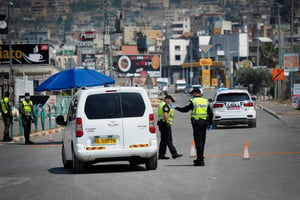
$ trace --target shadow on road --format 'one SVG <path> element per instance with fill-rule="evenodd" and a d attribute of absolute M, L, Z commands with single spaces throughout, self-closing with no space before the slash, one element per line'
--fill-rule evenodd
<path fill-rule="evenodd" d="M 127 172 L 125 173 L 131 172 L 135 172 L 133 173 L 147 171 L 145 167 L 142 164 L 137 166 L 132 166 L 128 164 L 97 164 L 91 166 L 85 170 L 80 172 L 75 172 L 74 170 L 70 169 L 66 169 L 63 167 L 50 168 L 48 171 L 52 174 L 84 174 L 103 173 L 114 173 Z"/>

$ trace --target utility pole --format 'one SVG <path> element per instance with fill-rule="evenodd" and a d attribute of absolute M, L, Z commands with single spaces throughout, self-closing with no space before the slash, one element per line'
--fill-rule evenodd
<path fill-rule="evenodd" d="M 103 6 L 104 20 L 103 25 L 104 29 L 103 46 L 103 60 L 104 60 L 103 64 L 104 70 L 104 74 L 109 76 L 110 75 L 111 65 L 110 58 L 111 52 L 110 54 L 111 49 L 111 45 L 110 30 L 110 11 L 108 8 L 108 3 L 107 1 L 103 1 Z"/>
<path fill-rule="evenodd" d="M 291 5 L 291 51 L 294 52 L 293 42 L 294 38 L 293 40 L 294 24 L 294 1 L 292 0 Z M 294 72 L 292 71 L 291 70 L 289 74 L 290 76 L 290 88 L 291 98 L 293 97 L 293 93 L 294 93 L 293 89 L 294 83 Z"/>
<path fill-rule="evenodd" d="M 7 2 L 7 15 L 9 23 L 8 35 L 9 49 L 9 66 L 10 70 L 9 75 L 9 85 L 12 85 L 13 87 L 14 81 L 14 76 L 12 60 L 13 55 L 12 54 L 12 50 L 13 34 L 13 30 L 12 28 L 13 22 L 10 9 L 12 8 L 13 10 L 14 3 L 12 2 Z"/>
<path fill-rule="evenodd" d="M 278 27 L 277 33 L 278 31 L 277 37 L 278 35 L 278 47 L 279 51 L 278 56 L 279 62 L 278 62 L 279 64 L 278 68 L 282 69 L 282 55 L 281 38 L 281 31 L 280 8 L 280 4 L 278 2 L 274 3 L 276 2 L 272 3 L 277 6 L 277 11 L 278 25 L 277 29 Z M 275 95 L 275 99 L 278 100 L 279 100 L 279 99 L 281 95 L 281 81 L 276 81 Z"/>

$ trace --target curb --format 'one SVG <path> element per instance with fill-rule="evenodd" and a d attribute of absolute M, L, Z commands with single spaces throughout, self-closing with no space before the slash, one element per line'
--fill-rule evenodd
<path fill-rule="evenodd" d="M 59 128 L 47 130 L 44 130 L 32 133 L 30 133 L 30 137 L 32 138 L 42 136 L 49 135 L 55 133 L 57 133 L 63 129 L 63 127 L 61 127 Z M 20 142 L 25 142 L 24 136 L 17 136 L 13 138 L 13 142 L 17 143 Z"/>
<path fill-rule="evenodd" d="M 257 105 L 259 108 L 265 111 L 273 116 L 279 120 L 282 118 L 276 113 L 272 111 L 267 108 L 264 107 L 260 105 Z"/>

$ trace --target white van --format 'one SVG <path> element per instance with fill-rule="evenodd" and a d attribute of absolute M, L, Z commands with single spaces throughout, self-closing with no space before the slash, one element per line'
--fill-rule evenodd
<path fill-rule="evenodd" d="M 151 102 L 143 88 L 133 87 L 100 87 L 98 88 L 80 89 L 74 96 L 70 105 L 66 122 L 63 116 L 58 116 L 55 121 L 60 125 L 64 125 L 63 135 L 62 156 L 63 164 L 65 168 L 72 168 L 76 171 L 81 171 L 93 163 L 109 161 L 129 161 L 130 165 L 135 165 L 145 163 L 147 170 L 155 170 L 157 167 L 157 138 L 154 117 Z"/>
<path fill-rule="evenodd" d="M 186 81 L 184 80 L 176 80 L 175 85 L 175 93 L 182 92 L 186 91 L 185 90 L 186 85 Z"/>
<path fill-rule="evenodd" d="M 158 88 L 160 93 L 162 94 L 166 94 L 168 93 L 168 89 L 169 85 L 168 78 L 163 78 L 159 77 L 161 78 L 157 78 L 156 83 L 157 81 Z"/>

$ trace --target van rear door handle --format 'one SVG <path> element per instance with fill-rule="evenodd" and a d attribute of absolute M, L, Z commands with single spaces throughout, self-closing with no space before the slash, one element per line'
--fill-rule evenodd
<path fill-rule="evenodd" d="M 113 127 L 120 125 L 117 123 L 118 122 L 113 121 L 109 123 L 108 126 Z"/>

